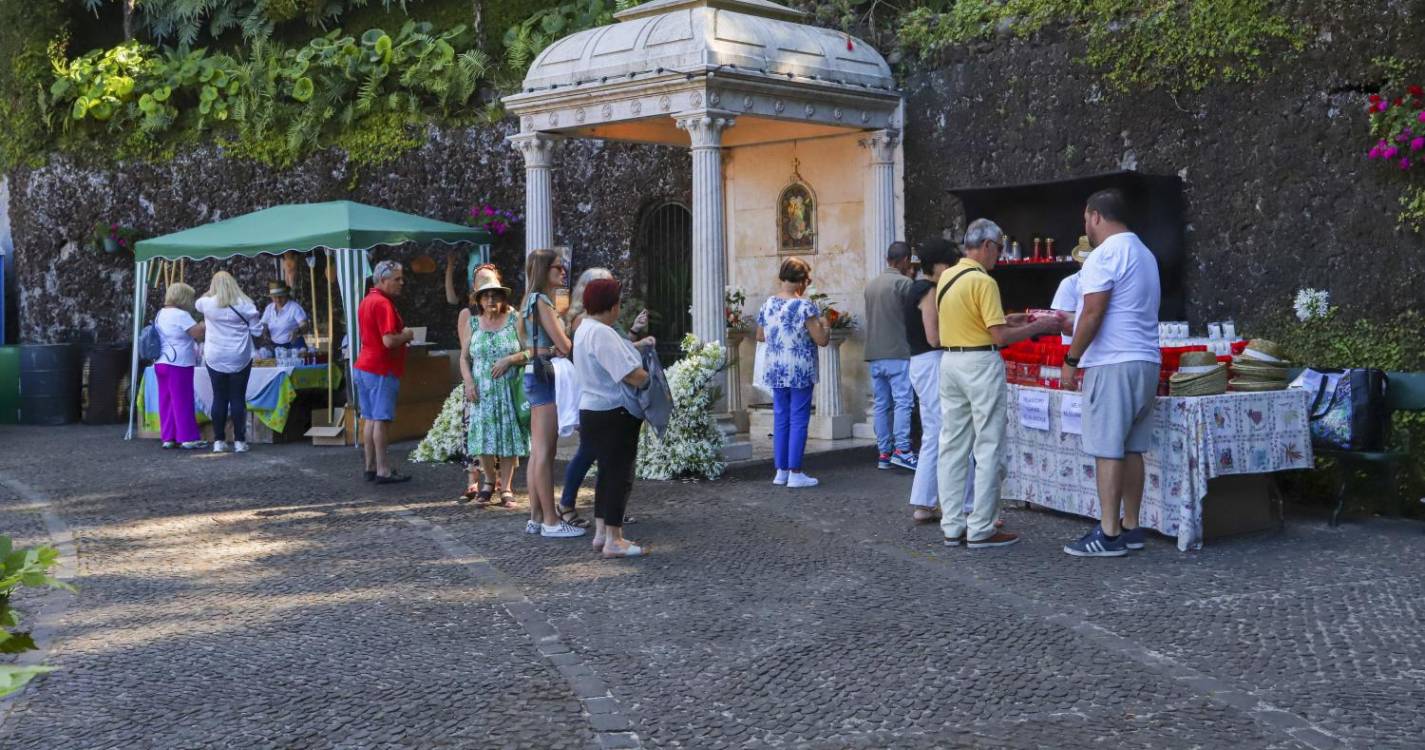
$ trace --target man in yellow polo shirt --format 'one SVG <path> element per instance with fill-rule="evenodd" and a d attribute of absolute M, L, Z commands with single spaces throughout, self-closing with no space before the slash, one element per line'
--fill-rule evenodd
<path fill-rule="evenodd" d="M 1004 364 L 997 349 L 1034 336 L 1059 331 L 1058 319 L 1047 318 L 1031 323 L 1023 315 L 1005 316 L 997 283 L 989 274 L 1000 255 L 1001 228 L 991 221 L 980 218 L 969 225 L 964 238 L 964 258 L 941 275 L 936 288 L 940 345 L 945 352 L 941 359 L 939 389 L 942 419 L 937 467 L 941 523 L 947 547 L 966 543 L 971 549 L 1008 546 L 1019 541 L 1018 535 L 995 529 L 1000 497 L 1000 470 L 1006 427 L 1007 390 Z M 963 498 L 955 489 L 964 487 L 971 469 L 970 458 L 974 457 L 974 497 L 972 513 L 964 513 Z"/>

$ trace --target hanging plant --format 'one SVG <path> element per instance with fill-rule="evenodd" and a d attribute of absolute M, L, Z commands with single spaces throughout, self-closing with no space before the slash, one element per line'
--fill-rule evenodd
<path fill-rule="evenodd" d="M 121 251 L 132 251 L 133 245 L 137 238 L 137 232 L 131 228 L 115 223 L 107 222 L 100 220 L 94 226 L 91 233 L 92 246 L 96 251 L 101 250 L 106 253 L 115 253 Z"/>

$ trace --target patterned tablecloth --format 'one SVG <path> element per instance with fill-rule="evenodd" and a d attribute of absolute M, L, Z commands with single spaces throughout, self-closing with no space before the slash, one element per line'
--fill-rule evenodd
<path fill-rule="evenodd" d="M 1314 465 L 1307 416 L 1307 393 L 1303 389 L 1197 397 L 1159 397 L 1155 409 L 1152 445 L 1145 457 L 1146 481 L 1140 524 L 1177 539 L 1179 550 L 1199 549 L 1202 542 L 1202 506 L 1210 479 L 1224 475 L 1251 474 L 1309 468 Z M 1010 385 L 1004 497 L 1093 518 L 1099 518 L 1094 459 L 1081 452 L 1079 426 L 1080 393 Z"/>
<path fill-rule="evenodd" d="M 282 432 L 285 428 L 291 405 L 295 399 L 297 390 L 325 390 L 328 376 L 327 364 L 290 367 L 253 367 L 249 380 L 246 400 L 248 409 L 260 421 L 275 432 Z M 149 403 L 144 394 L 156 391 L 157 383 L 153 367 L 149 366 L 145 369 L 138 393 L 138 404 L 142 422 L 142 429 L 149 432 L 158 432 L 160 428 L 157 399 Z M 195 367 L 194 371 L 195 391 L 195 407 L 199 424 L 208 423 L 212 390 L 208 373 L 204 367 Z M 340 388 L 342 381 L 342 369 L 334 366 L 331 371 L 334 388 Z"/>

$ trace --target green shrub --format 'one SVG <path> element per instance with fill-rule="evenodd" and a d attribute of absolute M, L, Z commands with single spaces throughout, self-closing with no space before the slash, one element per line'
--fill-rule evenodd
<path fill-rule="evenodd" d="M 1425 330 L 1425 314 L 1412 310 L 1384 320 L 1347 319 L 1334 307 L 1323 316 L 1303 321 L 1283 314 L 1267 320 L 1255 327 L 1263 336 L 1279 343 L 1296 366 L 1324 368 L 1375 368 L 1388 371 L 1425 372 L 1425 348 L 1420 345 L 1421 332 Z M 1421 513 L 1420 504 L 1411 501 L 1425 496 L 1425 413 L 1397 413 L 1393 421 L 1393 444 L 1408 441 L 1412 453 L 1399 475 L 1397 493 L 1406 500 L 1405 507 L 1409 514 Z M 1324 502 L 1335 495 L 1330 472 L 1322 471 L 1309 481 L 1298 483 L 1300 491 L 1309 498 Z M 1394 506 L 1378 508 L 1384 512 L 1397 512 Z"/>
<path fill-rule="evenodd" d="M 30 632 L 20 630 L 21 624 L 20 612 L 11 605 L 11 597 L 21 587 L 74 590 L 72 586 L 52 577 L 49 572 L 58 565 L 59 551 L 49 546 L 15 549 L 10 536 L 0 535 L 0 654 L 12 655 L 37 649 Z M 18 690 L 34 676 L 53 670 L 42 666 L 17 666 L 0 664 L 0 699 Z"/>

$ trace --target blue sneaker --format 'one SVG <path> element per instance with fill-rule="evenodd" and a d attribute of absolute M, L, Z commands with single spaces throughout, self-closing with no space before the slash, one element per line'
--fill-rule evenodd
<path fill-rule="evenodd" d="M 888 453 L 880 453 L 878 456 L 877 468 L 881 470 L 889 470 L 891 467 L 891 455 Z"/>
<path fill-rule="evenodd" d="M 918 459 L 917 455 L 913 453 L 897 450 L 888 458 L 891 465 L 912 471 L 916 470 L 918 463 Z"/>
<path fill-rule="evenodd" d="M 1132 529 L 1123 529 L 1119 538 L 1129 550 L 1141 550 L 1145 548 L 1146 544 L 1146 530 L 1142 526 Z"/>
<path fill-rule="evenodd" d="M 1103 531 L 1101 525 L 1095 525 L 1092 530 L 1080 539 L 1064 546 L 1064 552 L 1072 556 L 1085 557 L 1114 557 L 1127 555 L 1128 549 L 1122 535 L 1113 540 L 1109 540 Z"/>

